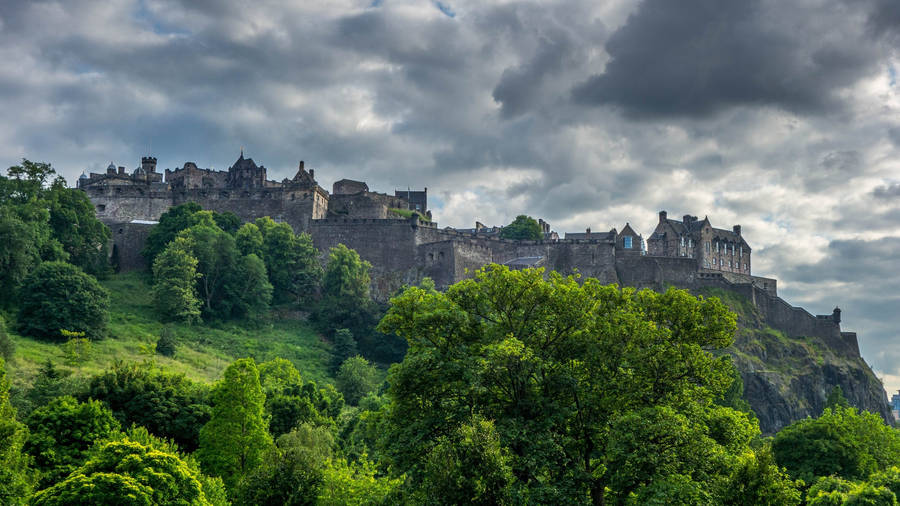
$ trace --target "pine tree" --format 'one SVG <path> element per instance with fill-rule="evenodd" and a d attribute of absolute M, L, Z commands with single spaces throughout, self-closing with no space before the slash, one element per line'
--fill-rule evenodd
<path fill-rule="evenodd" d="M 223 380 L 217 385 L 212 394 L 213 408 L 212 419 L 200 430 L 200 445 L 198 456 L 206 473 L 222 477 L 228 489 L 233 490 L 237 483 L 261 464 L 265 453 L 273 447 L 273 441 L 267 430 L 267 422 L 264 417 L 265 396 L 260 385 L 259 372 L 253 358 L 238 359 L 226 369 Z"/>

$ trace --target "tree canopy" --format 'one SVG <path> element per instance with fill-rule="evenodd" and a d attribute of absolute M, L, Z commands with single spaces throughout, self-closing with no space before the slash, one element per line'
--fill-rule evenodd
<path fill-rule="evenodd" d="M 66 262 L 44 262 L 32 271 L 26 278 L 20 291 L 18 320 L 20 333 L 33 336 L 61 340 L 66 338 L 60 331 L 84 332 L 85 336 L 92 339 L 105 337 L 108 319 L 109 292 L 99 284 L 95 278 L 83 272 L 80 268 Z"/>
<path fill-rule="evenodd" d="M 708 353 L 731 344 L 736 326 L 735 315 L 716 299 L 697 298 L 675 288 L 662 293 L 605 286 L 590 278 L 583 283 L 551 273 L 545 281 L 543 270 L 513 271 L 495 264 L 477 272 L 474 278 L 453 285 L 445 293 L 413 287 L 395 298 L 379 329 L 406 337 L 410 348 L 403 363 L 391 367 L 387 428 L 381 444 L 396 472 L 406 472 L 414 485 L 429 479 L 425 457 L 474 415 L 494 422 L 514 477 L 509 490 L 514 502 L 581 502 L 584 497 L 622 502 L 633 494 L 660 492 L 662 484 L 678 483 L 678 490 L 705 490 L 707 494 L 718 494 L 759 428 L 745 414 L 714 405 L 731 384 L 730 363 Z"/>
<path fill-rule="evenodd" d="M 501 229 L 500 233 L 500 237 L 505 239 L 522 240 L 539 240 L 543 238 L 543 232 L 539 223 L 532 217 L 524 215 L 518 215 L 515 220 Z"/>

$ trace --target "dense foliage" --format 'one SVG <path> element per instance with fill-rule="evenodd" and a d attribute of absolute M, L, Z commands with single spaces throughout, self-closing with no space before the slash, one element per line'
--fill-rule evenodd
<path fill-rule="evenodd" d="M 675 484 L 678 494 L 696 491 L 703 497 L 724 493 L 724 484 L 758 430 L 745 415 L 713 404 L 730 386 L 729 362 L 715 358 L 705 350 L 729 346 L 735 329 L 735 317 L 718 301 L 698 299 L 675 289 L 663 294 L 604 286 L 590 279 L 582 283 L 553 274 L 546 281 L 541 270 L 512 271 L 495 265 L 478 272 L 475 278 L 455 284 L 445 293 L 412 287 L 394 300 L 380 327 L 405 337 L 411 344 L 405 360 L 391 369 L 389 380 L 392 401 L 386 412 L 388 427 L 382 445 L 395 470 L 407 473 L 414 488 L 431 480 L 426 458 L 475 415 L 494 422 L 513 477 L 504 492 L 513 502 L 578 503 L 590 496 L 595 501 L 625 502 L 630 496 L 669 494 L 658 486 L 662 483 Z"/>
<path fill-rule="evenodd" d="M 501 229 L 500 233 L 500 237 L 505 239 L 522 240 L 539 240 L 543 238 L 543 232 L 539 223 L 532 217 L 524 215 L 518 215 L 515 220 Z"/>
<path fill-rule="evenodd" d="M 86 396 L 104 402 L 111 410 L 116 419 L 125 427 L 136 425 L 144 427 L 157 436 L 173 440 L 180 448 L 192 452 L 199 446 L 199 430 L 211 417 L 207 387 L 190 381 L 183 375 L 168 373 L 148 365 L 128 364 L 116 364 L 112 369 L 92 378 Z"/>
<path fill-rule="evenodd" d="M 30 468 L 31 457 L 23 451 L 28 432 L 26 426 L 17 420 L 16 411 L 9 402 L 9 381 L 6 376 L 5 361 L 0 357 L 0 504 L 8 505 L 25 504 L 33 485 L 33 474 Z"/>
<path fill-rule="evenodd" d="M 63 330 L 82 333 L 89 338 L 94 339 L 105 337 L 108 319 L 109 293 L 95 279 L 74 265 L 63 262 L 43 262 L 24 279 L 20 295 L 18 319 L 20 332 L 30 336 L 60 340 L 66 340 Z"/>

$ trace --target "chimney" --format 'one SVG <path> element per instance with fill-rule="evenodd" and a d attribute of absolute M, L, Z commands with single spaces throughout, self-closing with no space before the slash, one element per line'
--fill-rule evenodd
<path fill-rule="evenodd" d="M 302 170 L 304 169 L 304 161 L 301 160 L 299 163 L 299 169 Z"/>
<path fill-rule="evenodd" d="M 659 221 L 660 223 L 664 223 L 667 219 L 667 212 L 664 210 L 663 210 L 659 212 Z"/>
<path fill-rule="evenodd" d="M 591 230 L 592 229 L 588 228 L 586 230 L 586 237 L 589 239 L 591 235 Z"/>
<path fill-rule="evenodd" d="M 118 169 L 118 174 L 120 175 L 124 175 L 126 174 L 124 166 L 119 166 Z"/>
<path fill-rule="evenodd" d="M 476 232 L 477 232 L 484 228 L 484 226 L 481 222 L 477 221 L 476 220 L 475 227 Z"/>
<path fill-rule="evenodd" d="M 733 227 L 733 231 L 736 235 L 741 236 L 741 225 L 734 225 Z"/>
<path fill-rule="evenodd" d="M 692 216 L 690 215 L 684 215 L 683 218 L 683 222 L 686 226 L 687 225 L 692 221 Z"/>

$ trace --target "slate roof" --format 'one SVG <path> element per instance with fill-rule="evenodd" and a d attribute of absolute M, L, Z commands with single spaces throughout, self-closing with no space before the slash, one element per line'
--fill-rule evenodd
<path fill-rule="evenodd" d="M 591 232 L 589 236 L 586 232 L 571 233 L 566 231 L 564 239 L 569 240 L 602 240 L 615 241 L 617 233 L 615 229 L 607 232 Z"/>

